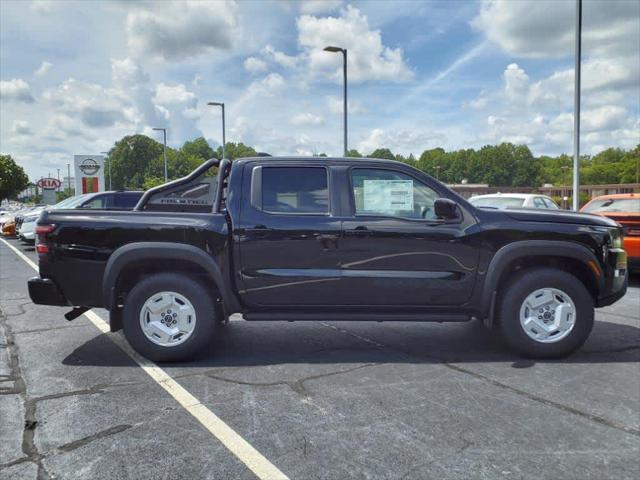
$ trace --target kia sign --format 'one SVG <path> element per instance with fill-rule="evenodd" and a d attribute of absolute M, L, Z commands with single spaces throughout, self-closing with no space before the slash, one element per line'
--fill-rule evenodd
<path fill-rule="evenodd" d="M 82 194 L 87 193 L 100 192 L 105 190 L 104 173 L 104 157 L 100 155 L 74 155 L 75 181 L 75 188 L 76 194 Z"/>
<path fill-rule="evenodd" d="M 45 190 L 53 190 L 57 189 L 61 186 L 61 182 L 54 178 L 49 178 L 51 177 L 47 178 L 42 178 L 35 184 L 39 187 Z"/>

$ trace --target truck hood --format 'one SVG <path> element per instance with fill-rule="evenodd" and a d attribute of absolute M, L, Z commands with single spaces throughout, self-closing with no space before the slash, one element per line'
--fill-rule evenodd
<path fill-rule="evenodd" d="M 577 224 L 610 227 L 615 227 L 619 224 L 611 219 L 598 215 L 580 213 L 569 211 L 548 210 L 540 209 L 508 209 L 501 211 L 506 215 L 516 220 L 528 222 L 561 223 Z"/>

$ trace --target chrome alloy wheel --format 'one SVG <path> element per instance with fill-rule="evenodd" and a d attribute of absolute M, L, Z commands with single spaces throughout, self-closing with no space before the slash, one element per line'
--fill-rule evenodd
<path fill-rule="evenodd" d="M 534 291 L 526 297 L 520 308 L 520 324 L 526 334 L 532 339 L 541 343 L 552 343 L 560 341 L 568 335 L 574 327 L 576 319 L 576 308 L 571 298 L 563 291 L 553 288 L 543 288 Z"/>
<path fill-rule="evenodd" d="M 183 343 L 192 335 L 196 324 L 196 316 L 194 307 L 187 298 L 175 292 L 164 291 L 155 294 L 148 298 L 143 305 L 140 312 L 140 325 L 145 336 L 154 343 L 163 347 L 173 347 Z"/>

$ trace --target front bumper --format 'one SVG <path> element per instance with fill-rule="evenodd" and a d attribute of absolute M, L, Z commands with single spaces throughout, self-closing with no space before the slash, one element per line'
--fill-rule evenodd
<path fill-rule="evenodd" d="M 66 306 L 70 305 L 53 280 L 39 277 L 34 277 L 28 280 L 28 289 L 31 300 L 36 304 L 62 306 Z"/>

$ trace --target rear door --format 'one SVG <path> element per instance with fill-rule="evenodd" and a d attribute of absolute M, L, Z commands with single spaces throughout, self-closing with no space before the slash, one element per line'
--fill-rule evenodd
<path fill-rule="evenodd" d="M 339 298 L 344 303 L 359 305 L 415 306 L 459 305 L 468 301 L 474 286 L 479 253 L 466 231 L 476 223 L 472 216 L 461 208 L 459 218 L 455 220 L 442 220 L 437 218 L 434 211 L 434 202 L 440 195 L 433 186 L 407 172 L 381 167 L 377 168 L 352 168 L 346 173 L 350 176 L 351 215 L 342 222 L 343 237 L 340 246 L 343 283 Z"/>
<path fill-rule="evenodd" d="M 246 165 L 243 176 L 243 199 L 238 223 L 234 229 L 234 235 L 239 246 L 240 268 L 239 277 L 240 291 L 246 304 L 256 306 L 319 306 L 332 305 L 335 300 L 333 293 L 339 281 L 339 253 L 340 219 L 336 217 L 331 199 L 332 173 L 330 166 L 310 161 L 303 164 L 280 163 L 276 162 L 267 165 L 255 163 Z"/>

